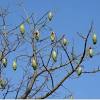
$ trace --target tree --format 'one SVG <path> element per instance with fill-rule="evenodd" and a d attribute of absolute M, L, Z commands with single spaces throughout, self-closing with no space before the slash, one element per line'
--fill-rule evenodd
<path fill-rule="evenodd" d="M 93 53 L 94 49 L 93 48 L 97 43 L 97 37 L 95 31 L 94 33 L 93 21 L 91 24 L 89 30 L 85 36 L 82 34 L 78 32 L 77 34 L 82 40 L 83 49 L 82 49 L 81 53 L 75 53 L 75 46 L 73 43 L 71 44 L 72 41 L 68 39 L 66 35 L 64 34 L 63 33 L 61 37 L 58 37 L 54 30 L 48 24 L 53 21 L 52 20 L 54 16 L 54 14 L 52 11 L 48 11 L 42 16 L 37 20 L 34 19 L 34 15 L 33 12 L 30 16 L 28 15 L 27 14 L 25 19 L 24 17 L 22 22 L 21 22 L 13 28 L 12 25 L 10 29 L 8 29 L 9 24 L 8 26 L 6 19 L 9 14 L 8 9 L 5 9 L 1 8 L 0 13 L 0 17 L 2 21 L 2 23 L 0 31 L 0 98 L 19 98 L 23 99 L 28 98 L 38 98 L 42 99 L 47 98 L 56 92 L 57 89 L 63 86 L 63 83 L 71 77 L 81 78 L 80 77 L 81 75 L 87 73 L 95 73 L 100 71 L 100 67 L 94 69 L 90 71 L 86 71 L 84 66 L 83 68 L 83 64 L 86 60 L 91 59 L 95 56 L 99 54 L 99 52 L 95 54 Z M 65 74 L 61 76 L 59 80 L 56 76 L 60 75 L 60 71 Z M 46 36 L 44 36 L 41 34 L 45 31 L 50 34 Z M 92 39 L 93 44 L 90 46 L 88 42 L 89 39 Z M 7 73 L 7 77 L 6 74 L 10 69 L 12 74 L 10 77 Z M 71 93 L 66 96 L 71 97 L 74 95 L 70 92 Z M 18 75 L 16 81 L 15 74 Z M 65 89 L 68 87 L 64 87 Z M 24 10 L 25 12 L 25 7 Z"/>

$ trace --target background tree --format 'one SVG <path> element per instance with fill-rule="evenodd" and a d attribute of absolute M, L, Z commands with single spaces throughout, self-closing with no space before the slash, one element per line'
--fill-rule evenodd
<path fill-rule="evenodd" d="M 76 52 L 75 42 L 74 39 L 70 40 L 67 36 L 67 34 L 61 34 L 61 36 L 58 36 L 58 35 L 53 28 L 53 25 L 51 28 L 50 24 L 54 18 L 56 14 L 52 11 L 48 11 L 42 15 L 40 15 L 36 20 L 35 16 L 36 17 L 33 12 L 29 15 L 28 14 L 25 8 L 22 3 L 21 3 L 17 5 L 22 8 L 26 16 L 21 18 L 23 19 L 18 25 L 12 26 L 7 23 L 7 17 L 11 14 L 8 8 L 1 8 L 0 11 L 0 25 L 1 23 L 0 32 L 0 98 L 23 98 L 21 99 L 30 98 L 42 98 L 40 99 L 48 98 L 54 94 L 55 94 L 56 98 L 58 96 L 56 91 L 61 87 L 62 87 L 69 93 L 64 95 L 64 97 L 62 95 L 62 98 L 72 98 L 73 97 L 73 93 L 65 86 L 62 84 L 66 81 L 70 81 L 70 79 L 76 79 L 76 80 L 86 73 L 92 73 L 92 74 L 100 71 L 100 70 L 99 66 L 91 68 L 91 71 L 87 70 L 86 69 L 85 63 L 91 59 L 95 56 L 99 55 L 99 52 L 95 53 L 94 54 L 95 47 L 98 42 L 98 39 L 96 33 L 95 34 L 94 24 L 92 21 L 91 23 L 87 33 L 85 34 L 78 32 L 75 34 L 82 40 L 81 44 L 83 48 L 80 51 L 80 46 L 78 52 Z M 48 33 L 47 35 L 43 35 L 44 32 Z M 91 44 L 90 42 L 91 39 Z"/>

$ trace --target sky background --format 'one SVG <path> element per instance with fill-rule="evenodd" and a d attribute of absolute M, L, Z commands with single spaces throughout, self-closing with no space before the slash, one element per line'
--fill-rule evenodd
<path fill-rule="evenodd" d="M 95 48 L 97 53 L 97 51 L 100 51 L 100 39 L 99 41 L 100 33 L 100 0 L 23 0 L 24 2 L 24 6 L 29 15 L 30 14 L 33 12 L 34 12 L 35 16 L 41 16 L 46 12 L 51 9 L 54 13 L 54 18 L 52 22 L 50 24 L 57 34 L 59 35 L 63 34 L 63 33 L 67 35 L 69 39 L 75 39 L 76 52 L 79 52 L 82 48 L 82 43 L 76 34 L 76 32 L 82 32 L 80 33 L 85 34 L 88 32 L 90 25 L 91 21 L 94 21 L 94 31 L 96 32 L 98 40 L 98 43 Z M 86 99 L 93 98 L 100 98 L 100 73 L 96 73 L 98 74 L 90 74 L 82 75 L 80 78 L 68 81 L 67 80 L 64 84 L 67 88 L 71 90 L 74 96 L 74 98 L 88 98 Z M 20 16 L 24 16 L 23 10 L 17 6 L 17 3 L 21 0 L 0 0 L 0 7 L 9 7 L 9 11 L 11 11 L 11 13 L 8 17 L 9 19 L 8 23 L 12 24 L 10 25 L 15 25 L 19 23 L 22 19 Z M 91 69 L 91 67 L 96 67 L 100 66 L 100 56 L 96 57 L 95 57 L 88 62 L 86 63 L 85 61 L 84 66 L 89 68 L 86 69 Z M 59 95 L 64 95 L 60 93 L 61 89 L 57 91 L 59 91 Z M 91 43 L 91 40 L 90 41 Z"/>

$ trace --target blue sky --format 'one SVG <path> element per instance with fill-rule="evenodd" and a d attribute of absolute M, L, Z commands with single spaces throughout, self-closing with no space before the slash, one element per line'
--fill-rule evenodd
<path fill-rule="evenodd" d="M 38 17 L 43 15 L 46 11 L 51 10 L 54 12 L 54 18 L 52 22 L 50 24 L 57 34 L 60 35 L 64 33 L 69 39 L 73 39 L 74 38 L 76 42 L 75 41 L 76 50 L 79 50 L 75 52 L 79 52 L 82 48 L 82 46 L 81 46 L 83 42 L 81 42 L 80 38 L 77 37 L 76 32 L 81 32 L 85 35 L 88 31 L 92 20 L 94 21 L 94 31 L 96 32 L 98 39 L 98 43 L 95 48 L 96 48 L 96 51 L 100 51 L 100 39 L 99 41 L 100 33 L 99 35 L 100 31 L 100 0 L 22 0 L 24 1 L 24 5 L 29 15 L 31 12 L 35 12 L 33 13 Z M 82 76 L 78 79 L 76 79 L 68 81 L 65 82 L 64 85 L 71 90 L 74 95 L 75 98 L 100 98 L 100 87 L 99 89 L 100 83 L 100 73 L 96 73 L 98 74 L 84 75 Z M 9 21 L 8 21 L 11 25 L 15 25 L 19 23 L 22 20 L 20 16 L 24 15 L 23 10 L 15 5 L 21 0 L 0 0 L 0 7 L 5 7 L 8 5 L 9 5 L 9 9 L 11 12 L 11 14 L 7 17 L 9 17 Z M 100 56 L 96 57 L 89 61 L 91 62 L 84 63 L 85 67 L 89 67 L 86 69 L 91 69 L 91 66 L 95 66 L 95 67 L 99 66 L 100 62 L 99 60 Z M 60 93 L 59 95 L 64 95 Z M 59 91 L 59 92 L 63 89 L 57 91 Z M 92 40 L 88 41 L 91 42 L 91 41 Z"/>

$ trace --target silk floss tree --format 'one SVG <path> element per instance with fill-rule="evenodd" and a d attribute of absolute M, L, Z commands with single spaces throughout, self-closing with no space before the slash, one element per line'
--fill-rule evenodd
<path fill-rule="evenodd" d="M 89 59 L 93 59 L 94 53 L 94 46 L 93 48 L 91 44 L 91 47 L 87 40 L 91 39 L 89 36 L 90 36 L 92 32 L 93 27 L 92 23 L 88 33 L 83 35 L 79 34 L 82 40 L 82 46 L 81 50 L 79 44 L 77 49 L 76 46 L 80 40 L 76 39 L 75 35 L 74 37 L 77 42 L 74 46 L 73 39 L 71 42 L 71 40 L 66 36 L 71 34 L 61 34 L 61 36 L 60 36 L 54 31 L 54 27 L 49 25 L 49 21 L 51 23 L 54 16 L 53 12 L 49 11 L 51 12 L 46 12 L 41 18 L 39 14 L 38 18 L 34 19 L 35 15 L 32 13 L 29 17 L 29 22 L 27 22 L 27 17 L 16 26 L 10 30 L 8 30 L 8 32 L 7 37 L 3 36 L 3 34 L 1 31 L 0 38 L 0 44 L 1 42 L 0 49 L 1 53 L 0 54 L 0 64 L 1 62 L 0 71 L 0 89 L 0 94 L 4 94 L 0 96 L 2 98 L 12 98 L 19 99 L 17 98 L 25 99 L 29 98 L 34 99 L 42 99 L 49 98 L 49 96 L 53 97 L 53 93 L 58 92 L 56 93 L 60 93 L 57 91 L 61 86 L 61 88 L 66 87 L 63 89 L 66 89 L 67 85 L 63 86 L 65 85 L 63 84 L 66 80 L 70 81 L 69 78 L 73 79 L 73 76 L 75 79 L 79 78 L 86 73 L 90 73 L 99 72 L 100 70 L 98 69 L 91 71 L 85 71 L 85 64 L 84 66 L 84 70 L 82 66 L 86 60 L 86 57 Z M 3 76 L 6 76 L 6 71 L 10 69 L 9 59 L 11 60 L 12 66 L 11 66 L 15 73 L 11 73 L 11 78 L 16 79 L 16 80 L 17 81 L 12 81 L 10 82 Z M 93 34 L 92 38 L 92 42 L 93 46 L 97 43 L 97 35 Z M 24 42 L 20 37 L 20 35 L 24 36 L 26 38 L 23 38 Z M 69 91 L 67 95 L 74 95 L 71 93 Z M 3 80 L 7 81 L 5 86 L 5 82 L 3 82 Z M 16 78 L 15 77 L 20 73 L 20 75 Z M 75 50 L 79 50 L 76 54 Z M 86 56 L 86 54 L 88 50 L 88 56 Z M 8 74 L 7 78 L 8 77 L 7 79 L 10 79 Z M 18 68 L 21 70 L 16 71 L 17 69 Z M 67 96 L 63 94 L 63 91 L 61 91 L 64 96 Z M 69 41 L 70 40 L 70 45 L 69 43 L 68 45 Z"/>

